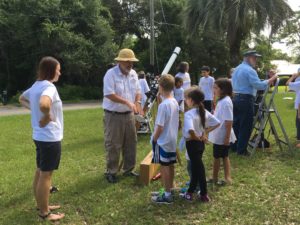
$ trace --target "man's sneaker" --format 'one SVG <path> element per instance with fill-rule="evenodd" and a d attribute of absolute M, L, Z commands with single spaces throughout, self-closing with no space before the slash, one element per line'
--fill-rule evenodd
<path fill-rule="evenodd" d="M 154 203 L 161 204 L 172 204 L 173 202 L 173 198 L 171 194 L 168 198 L 167 196 L 166 198 L 165 193 L 161 194 L 163 195 L 154 196 L 153 195 L 151 199 Z"/>
<path fill-rule="evenodd" d="M 184 199 L 188 201 L 192 201 L 193 199 L 193 194 L 188 192 L 184 192 L 186 193 L 180 193 L 180 195 L 179 196 Z"/>
<path fill-rule="evenodd" d="M 117 181 L 117 178 L 115 174 L 106 173 L 105 176 L 108 182 L 111 183 L 117 183 L 118 179 Z"/>
<path fill-rule="evenodd" d="M 199 198 L 200 201 L 206 203 L 211 201 L 211 200 L 207 194 L 205 195 L 200 195 Z"/>
<path fill-rule="evenodd" d="M 126 171 L 128 172 L 124 172 L 123 175 L 123 176 L 128 177 L 139 177 L 139 174 L 133 171 Z"/>

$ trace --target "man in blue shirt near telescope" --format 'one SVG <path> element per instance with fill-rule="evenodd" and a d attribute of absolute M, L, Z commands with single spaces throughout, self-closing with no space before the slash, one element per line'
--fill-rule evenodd
<path fill-rule="evenodd" d="M 232 146 L 233 151 L 236 151 L 238 155 L 248 155 L 247 148 L 248 142 L 250 138 L 253 125 L 254 111 L 254 98 L 256 94 L 257 90 L 265 90 L 269 84 L 271 84 L 278 76 L 274 76 L 268 80 L 261 81 L 259 78 L 255 68 L 257 62 L 257 58 L 262 56 L 254 50 L 250 50 L 243 54 L 244 58 L 242 63 L 237 67 L 235 69 L 232 75 L 232 83 L 234 95 L 233 100 L 233 112 L 234 116 L 233 127 L 237 140 Z"/>

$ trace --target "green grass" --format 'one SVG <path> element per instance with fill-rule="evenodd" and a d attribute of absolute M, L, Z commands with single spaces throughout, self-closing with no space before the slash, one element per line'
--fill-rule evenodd
<path fill-rule="evenodd" d="M 300 175 L 300 153 L 295 149 L 291 154 L 286 151 L 280 152 L 270 137 L 273 148 L 271 152 L 264 152 L 258 151 L 253 158 L 240 158 L 231 154 L 233 185 L 221 188 L 209 186 L 209 193 L 213 200 L 210 204 L 188 203 L 178 198 L 172 206 L 159 206 L 151 203 L 149 193 L 160 188 L 160 182 L 155 182 L 148 186 L 140 186 L 130 178 L 121 178 L 120 182 L 114 185 L 108 184 L 103 175 L 105 168 L 105 153 L 103 141 L 102 109 L 92 110 L 65 111 L 65 134 L 63 145 L 62 159 L 59 170 L 54 173 L 53 183 L 59 186 L 60 191 L 51 196 L 51 203 L 60 203 L 62 207 L 61 211 L 66 213 L 66 217 L 59 224 L 92 224 L 122 224 L 126 225 L 167 224 L 173 225 L 190 224 L 300 224 Z M 8 225 L 37 224 L 51 224 L 38 219 L 31 187 L 32 180 L 35 167 L 35 150 L 31 137 L 30 118 L 28 114 L 20 116 L 12 116 L 0 117 L 1 134 L 0 139 L 0 224 Z M 294 123 L 295 113 L 292 100 L 283 100 L 283 96 L 293 96 L 293 93 L 281 93 L 277 95 L 276 102 L 286 129 L 293 144 L 295 143 L 295 127 Z M 138 151 L 138 163 L 150 151 L 149 136 L 139 136 Z M 182 186 L 188 179 L 185 164 L 184 155 L 181 156 L 185 165 L 176 167 L 176 186 Z M 212 151 L 211 146 L 207 146 L 204 157 L 207 175 L 211 175 L 212 157 Z"/>

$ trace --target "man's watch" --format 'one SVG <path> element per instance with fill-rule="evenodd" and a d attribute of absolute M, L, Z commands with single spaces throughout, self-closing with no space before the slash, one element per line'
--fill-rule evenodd
<path fill-rule="evenodd" d="M 141 101 L 137 101 L 135 102 L 141 104 Z"/>

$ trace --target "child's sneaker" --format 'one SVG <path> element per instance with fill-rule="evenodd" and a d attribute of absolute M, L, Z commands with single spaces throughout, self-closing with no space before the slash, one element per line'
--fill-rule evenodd
<path fill-rule="evenodd" d="M 151 199 L 154 203 L 161 204 L 169 204 L 173 203 L 173 199 L 172 195 L 171 195 L 167 197 L 164 192 L 162 195 L 154 196 L 153 195 Z"/>
<path fill-rule="evenodd" d="M 165 191 L 163 187 L 162 189 L 161 189 L 158 191 L 151 192 L 151 196 L 153 197 L 154 196 L 158 196 L 164 194 Z M 171 194 L 174 199 L 176 192 L 176 190 L 175 189 L 171 189 Z"/>
<path fill-rule="evenodd" d="M 151 196 L 154 197 L 152 196 L 157 196 L 162 195 L 165 191 L 165 189 L 164 188 L 160 188 L 162 189 L 158 189 L 160 190 L 158 191 L 151 192 Z"/>
<path fill-rule="evenodd" d="M 184 187 L 180 189 L 180 194 L 183 194 L 187 192 L 188 188 L 189 187 Z"/>
<path fill-rule="evenodd" d="M 193 200 L 193 196 L 192 193 L 186 192 L 184 193 L 180 193 L 180 195 L 179 196 L 188 201 L 192 201 Z"/>
<path fill-rule="evenodd" d="M 211 201 L 211 200 L 207 194 L 205 195 L 201 195 L 199 196 L 199 200 L 204 203 L 207 203 Z"/>

